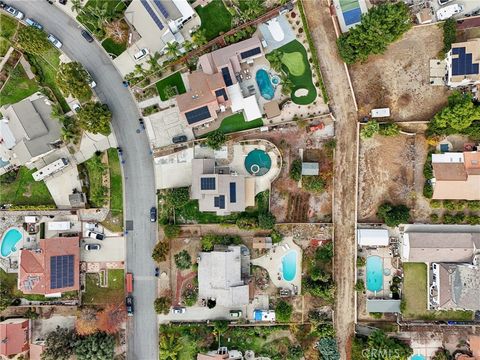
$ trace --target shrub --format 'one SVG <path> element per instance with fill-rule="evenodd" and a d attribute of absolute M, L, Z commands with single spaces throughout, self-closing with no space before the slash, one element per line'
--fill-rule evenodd
<path fill-rule="evenodd" d="M 443 53 L 446 53 L 450 51 L 452 43 L 456 42 L 456 20 L 453 18 L 448 18 L 443 24 L 443 41 L 444 45 L 443 49 Z"/>
<path fill-rule="evenodd" d="M 259 214 L 258 219 L 258 226 L 262 229 L 273 229 L 276 223 L 276 219 L 274 215 L 269 212 L 263 214 Z"/>
<path fill-rule="evenodd" d="M 184 290 L 182 295 L 185 306 L 191 306 L 195 305 L 198 299 L 198 292 L 197 288 L 193 287 L 191 288 L 187 288 Z"/>
<path fill-rule="evenodd" d="M 178 237 L 181 231 L 180 226 L 172 224 L 168 224 L 163 227 L 163 228 L 165 236 L 168 239 L 170 239 Z"/>
<path fill-rule="evenodd" d="M 357 263 L 356 261 L 357 267 L 364 267 L 366 264 L 366 259 L 363 257 L 359 257 L 361 256 L 357 257 Z"/>
<path fill-rule="evenodd" d="M 159 241 L 154 248 L 152 254 L 152 258 L 157 262 L 161 262 L 166 260 L 166 257 L 169 251 L 169 243 L 164 241 Z"/>
<path fill-rule="evenodd" d="M 471 210 L 476 211 L 480 211 L 480 201 L 478 200 L 470 200 L 472 201 L 467 201 L 467 207 Z"/>
<path fill-rule="evenodd" d="M 423 191 L 423 196 L 429 199 L 431 199 L 433 195 L 433 187 L 430 182 L 429 180 L 426 180 L 424 184 Z"/>
<path fill-rule="evenodd" d="M 433 176 L 432 157 L 433 152 L 429 152 L 423 168 L 423 174 L 426 180 L 431 179 L 435 176 Z"/>
<path fill-rule="evenodd" d="M 202 236 L 201 243 L 202 251 L 212 251 L 215 245 L 219 244 L 228 246 L 229 245 L 238 245 L 242 243 L 241 237 L 237 235 L 220 235 L 211 233 L 206 235 Z"/>
<path fill-rule="evenodd" d="M 283 239 L 283 237 L 281 233 L 274 229 L 271 233 L 270 236 L 272 239 L 272 243 L 275 244 L 281 242 Z"/>
<path fill-rule="evenodd" d="M 325 181 L 319 176 L 305 176 L 303 177 L 302 178 L 302 185 L 305 190 L 311 192 L 316 193 L 320 193 L 324 191 L 325 187 Z"/>
<path fill-rule="evenodd" d="M 395 136 L 399 134 L 400 133 L 400 129 L 398 125 L 395 123 L 389 123 L 387 124 L 381 124 L 379 130 L 379 134 L 383 136 Z"/>
<path fill-rule="evenodd" d="M 299 159 L 294 159 L 296 160 L 292 161 L 289 174 L 290 178 L 295 181 L 299 181 L 301 178 L 302 165 L 302 161 Z"/>
<path fill-rule="evenodd" d="M 375 134 L 379 132 L 380 128 L 380 126 L 376 120 L 372 119 L 362 126 L 360 132 L 360 136 L 365 139 L 366 138 L 370 138 L 374 136 Z"/>
<path fill-rule="evenodd" d="M 247 215 L 242 215 L 236 220 L 236 224 L 238 228 L 246 230 L 250 230 L 254 229 L 258 227 L 258 217 L 254 217 Z"/>
<path fill-rule="evenodd" d="M 207 146 L 215 150 L 219 150 L 224 144 L 226 141 L 226 136 L 225 134 L 222 130 L 218 129 L 216 130 L 211 132 L 207 135 L 206 142 Z"/>
<path fill-rule="evenodd" d="M 383 316 L 383 314 L 378 312 L 373 312 L 369 313 L 370 316 L 376 319 L 381 319 Z"/>
<path fill-rule="evenodd" d="M 469 215 L 465 217 L 465 222 L 471 225 L 480 225 L 480 217 L 478 216 L 473 215 Z"/>
<path fill-rule="evenodd" d="M 430 218 L 431 222 L 436 223 L 440 222 L 439 221 L 439 215 L 438 215 L 434 213 L 430 215 Z"/>
<path fill-rule="evenodd" d="M 455 224 L 456 220 L 453 214 L 447 213 L 443 214 L 442 223 L 447 224 Z"/>
<path fill-rule="evenodd" d="M 161 314 L 167 315 L 169 313 L 171 302 L 169 298 L 165 297 L 159 297 L 161 298 L 157 298 L 154 302 L 154 306 L 156 313 Z"/>
<path fill-rule="evenodd" d="M 355 285 L 355 290 L 361 292 L 359 291 L 364 291 L 365 289 L 365 285 L 364 280 L 360 279 L 358 279 Z"/>
<path fill-rule="evenodd" d="M 443 206 L 443 202 L 440 200 L 430 200 L 430 207 L 434 209 L 437 209 L 442 207 Z"/>
<path fill-rule="evenodd" d="M 275 309 L 276 320 L 279 322 L 289 322 L 293 311 L 293 306 L 285 301 L 281 300 L 277 305 Z"/>
<path fill-rule="evenodd" d="M 335 336 L 335 331 L 332 323 L 328 322 L 320 322 L 316 327 L 315 331 L 315 335 L 319 337 L 320 338 L 331 338 Z"/>
<path fill-rule="evenodd" d="M 324 262 L 329 262 L 333 257 L 333 242 L 329 242 L 324 245 L 320 247 L 317 248 L 315 254 L 315 258 L 317 261 Z"/>
<path fill-rule="evenodd" d="M 185 250 L 184 250 L 179 253 L 175 254 L 174 258 L 175 262 L 176 265 L 178 269 L 185 270 L 190 268 L 192 264 L 190 254 Z"/>
<path fill-rule="evenodd" d="M 456 207 L 454 201 L 452 200 L 444 200 L 443 203 L 443 207 L 448 210 L 452 211 L 455 210 Z"/>
<path fill-rule="evenodd" d="M 377 213 L 377 216 L 384 221 L 386 225 L 392 227 L 396 227 L 403 223 L 408 223 L 410 219 L 410 210 L 407 206 L 403 205 L 393 205 L 389 203 L 385 203 L 379 206 Z"/>

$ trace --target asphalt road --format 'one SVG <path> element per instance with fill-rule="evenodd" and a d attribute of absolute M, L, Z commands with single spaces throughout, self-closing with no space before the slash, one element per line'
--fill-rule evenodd
<path fill-rule="evenodd" d="M 154 275 L 154 264 L 150 253 L 156 241 L 156 226 L 150 222 L 149 209 L 156 204 L 153 163 L 145 131 L 137 132 L 139 113 L 131 94 L 122 84 L 122 79 L 108 57 L 99 44 L 89 43 L 81 36 L 79 25 L 67 15 L 53 5 L 41 0 L 34 1 L 6 1 L 43 25 L 46 32 L 51 33 L 63 43 L 62 50 L 73 60 L 81 62 L 97 82 L 96 92 L 100 100 L 108 105 L 113 115 L 112 125 L 119 145 L 123 148 L 125 163 L 123 169 L 124 176 L 125 220 L 133 220 L 133 230 L 127 234 L 127 269 L 134 274 L 134 296 L 135 314 L 128 322 L 128 359 L 154 360 L 158 359 L 158 337 L 157 318 L 153 308 L 153 303 L 156 296 L 156 279 Z"/>

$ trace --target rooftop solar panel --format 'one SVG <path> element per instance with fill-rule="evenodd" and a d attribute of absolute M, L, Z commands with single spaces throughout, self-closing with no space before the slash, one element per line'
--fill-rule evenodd
<path fill-rule="evenodd" d="M 232 203 L 236 203 L 236 183 L 234 182 L 230 182 L 229 186 L 230 188 L 230 202 Z"/>
<path fill-rule="evenodd" d="M 452 54 L 458 55 L 460 53 L 461 49 L 466 49 L 464 48 L 453 48 L 452 50 Z"/>
<path fill-rule="evenodd" d="M 165 18 L 167 18 L 169 17 L 169 13 L 168 12 L 164 6 L 161 2 L 160 0 L 154 0 L 154 2 L 157 7 Z"/>
<path fill-rule="evenodd" d="M 62 288 L 71 287 L 74 285 L 74 255 L 64 255 L 62 256 L 52 256 L 50 259 L 50 289 L 58 289 Z"/>
<path fill-rule="evenodd" d="M 229 100 L 228 99 L 228 97 L 224 88 L 220 89 L 219 89 L 215 91 L 215 93 L 217 97 L 223 96 L 225 101 Z"/>
<path fill-rule="evenodd" d="M 260 47 L 255 47 L 257 48 L 251 49 L 249 50 L 241 53 L 240 55 L 242 59 L 245 59 L 258 54 L 262 52 L 261 51 Z"/>
<path fill-rule="evenodd" d="M 223 195 L 219 195 L 221 196 L 214 197 L 214 206 L 221 209 L 225 209 L 225 196 Z"/>
<path fill-rule="evenodd" d="M 201 190 L 215 190 L 216 188 L 216 182 L 214 177 L 208 177 L 206 178 L 201 178 L 201 182 L 200 184 Z"/>
<path fill-rule="evenodd" d="M 146 0 L 140 0 L 142 4 L 151 17 L 152 19 L 159 28 L 161 30 L 165 29 L 163 24 L 151 7 Z"/>
<path fill-rule="evenodd" d="M 205 106 L 185 113 L 186 118 L 188 123 L 191 124 L 210 118 L 211 116 L 208 106 Z"/>
<path fill-rule="evenodd" d="M 222 75 L 224 79 L 226 86 L 230 86 L 234 84 L 233 83 L 228 67 L 224 67 L 220 70 L 222 71 Z"/>

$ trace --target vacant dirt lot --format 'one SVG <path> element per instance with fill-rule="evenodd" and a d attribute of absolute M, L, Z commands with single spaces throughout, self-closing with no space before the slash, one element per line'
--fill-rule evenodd
<path fill-rule="evenodd" d="M 430 210 L 428 204 L 423 198 L 422 192 L 424 183 L 423 172 L 423 165 L 427 156 L 427 144 L 423 135 L 408 136 L 403 134 L 393 137 L 376 136 L 370 139 L 362 139 L 360 143 L 359 166 L 359 209 L 358 220 L 362 222 L 377 222 L 376 213 L 378 206 L 384 202 L 403 203 L 416 210 L 412 213 L 416 220 L 427 220 Z"/>
<path fill-rule="evenodd" d="M 349 68 L 359 108 L 359 116 L 366 116 L 372 108 L 385 107 L 390 107 L 393 120 L 398 121 L 428 120 L 447 103 L 448 91 L 444 86 L 430 86 L 429 81 L 429 60 L 436 58 L 443 45 L 443 32 L 439 27 L 434 26 L 416 27 L 407 32 L 402 39 L 391 45 L 383 55 L 371 56 L 366 63 L 353 65 Z"/>

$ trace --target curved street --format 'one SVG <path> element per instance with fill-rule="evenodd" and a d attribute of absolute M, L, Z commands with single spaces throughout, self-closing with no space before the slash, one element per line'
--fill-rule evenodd
<path fill-rule="evenodd" d="M 73 60 L 81 62 L 92 75 L 97 84 L 95 90 L 101 102 L 108 104 L 113 116 L 112 125 L 118 143 L 123 149 L 125 162 L 123 166 L 124 182 L 124 196 L 125 220 L 133 220 L 133 230 L 126 235 L 127 247 L 127 269 L 134 274 L 134 294 L 135 315 L 128 320 L 127 336 L 128 340 L 128 359 L 154 360 L 158 358 L 157 341 L 157 317 L 154 311 L 153 304 L 156 294 L 156 279 L 154 275 L 154 264 L 150 253 L 156 241 L 156 223 L 150 223 L 149 209 L 156 204 L 153 163 L 146 134 L 139 131 L 138 119 L 139 112 L 129 90 L 123 87 L 122 79 L 109 58 L 98 43 L 89 43 L 81 36 L 79 24 L 59 9 L 45 1 L 17 1 L 13 5 L 30 17 L 35 19 L 45 27 L 45 32 L 54 34 L 63 44 L 62 50 Z"/>

